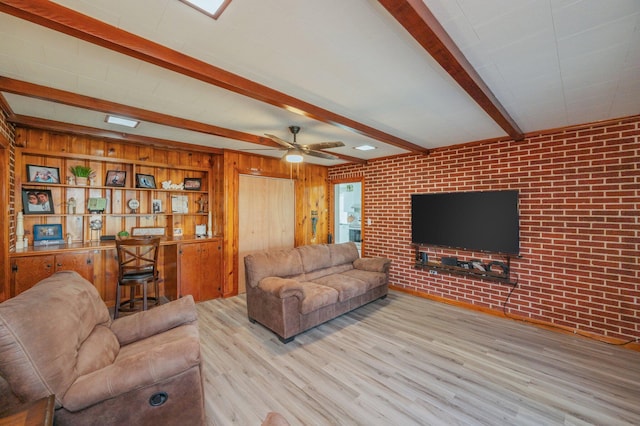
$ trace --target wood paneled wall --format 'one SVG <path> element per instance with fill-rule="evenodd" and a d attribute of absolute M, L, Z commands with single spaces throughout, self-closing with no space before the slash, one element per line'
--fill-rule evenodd
<path fill-rule="evenodd" d="M 14 205 L 12 201 L 12 194 L 10 190 L 13 177 L 13 161 L 14 155 L 13 151 L 14 129 L 6 120 L 5 112 L 0 108 L 0 210 L 0 302 L 9 297 L 9 284 L 10 273 L 8 253 L 11 247 L 11 242 L 10 235 L 15 226 L 11 218 L 13 211 Z"/>
<path fill-rule="evenodd" d="M 237 209 L 238 204 L 239 176 L 243 174 L 284 178 L 291 178 L 295 180 L 296 217 L 295 222 L 295 246 L 310 244 L 326 243 L 329 230 L 329 201 L 328 168 L 304 163 L 297 165 L 292 165 L 279 159 L 235 152 L 224 152 L 224 205 L 223 209 L 225 213 L 224 234 L 225 242 L 225 285 L 223 296 L 225 297 L 237 294 L 238 288 L 237 266 L 239 261 L 238 254 L 238 225 L 239 217 Z M 317 212 L 318 220 L 316 228 L 316 238 L 313 239 L 311 219 L 312 211 Z"/>
<path fill-rule="evenodd" d="M 208 152 L 191 151 L 180 147 L 156 147 L 79 135 L 65 134 L 38 129 L 18 128 L 15 135 L 16 146 L 52 152 L 63 152 L 102 157 L 108 157 L 141 160 L 176 165 L 210 166 L 214 191 L 211 207 L 214 212 L 213 220 L 215 233 L 224 235 L 224 277 L 223 296 L 227 297 L 237 294 L 238 288 L 237 274 L 238 256 L 238 202 L 239 174 L 246 174 L 284 178 L 291 178 L 295 180 L 296 215 L 295 224 L 295 245 L 326 243 L 329 230 L 329 204 L 328 167 L 304 163 L 297 165 L 292 165 L 277 158 L 260 156 L 233 151 L 219 151 L 219 156 Z M 312 233 L 312 212 L 318 216 L 315 238 Z"/>

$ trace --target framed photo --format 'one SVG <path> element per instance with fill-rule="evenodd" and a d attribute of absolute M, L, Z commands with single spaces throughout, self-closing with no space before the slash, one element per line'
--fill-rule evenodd
<path fill-rule="evenodd" d="M 153 199 L 152 202 L 152 213 L 156 214 L 157 213 L 162 213 L 162 200 L 158 199 Z"/>
<path fill-rule="evenodd" d="M 62 229 L 62 224 L 48 224 L 44 225 L 33 225 L 33 235 L 34 241 L 54 241 L 63 240 Z"/>
<path fill-rule="evenodd" d="M 172 213 L 184 214 L 188 214 L 188 197 L 185 195 L 171 195 L 171 205 Z"/>
<path fill-rule="evenodd" d="M 142 188 L 155 189 L 156 187 L 155 180 L 154 176 L 145 174 L 136 174 L 136 187 L 138 188 Z"/>
<path fill-rule="evenodd" d="M 201 182 L 201 178 L 185 178 L 184 181 L 184 189 L 187 190 L 201 190 L 202 183 Z"/>
<path fill-rule="evenodd" d="M 165 236 L 165 227 L 133 227 L 131 234 L 133 236 Z"/>
<path fill-rule="evenodd" d="M 53 167 L 42 166 L 32 165 L 27 165 L 27 174 L 28 182 L 34 182 L 47 183 L 60 184 L 60 179 L 59 168 Z"/>
<path fill-rule="evenodd" d="M 108 170 L 106 175 L 105 182 L 105 186 L 118 187 L 124 187 L 126 182 L 126 171 Z"/>
<path fill-rule="evenodd" d="M 54 214 L 54 208 L 51 190 L 39 189 L 29 189 L 23 188 L 22 191 L 23 214 L 27 215 L 32 214 Z"/>

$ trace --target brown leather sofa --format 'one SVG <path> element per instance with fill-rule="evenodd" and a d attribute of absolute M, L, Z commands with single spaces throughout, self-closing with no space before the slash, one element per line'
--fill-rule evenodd
<path fill-rule="evenodd" d="M 294 339 L 295 335 L 377 299 L 386 297 L 388 293 L 389 268 L 392 261 L 385 258 L 360 258 L 355 242 L 348 243 L 308 245 L 290 249 L 258 252 L 245 256 L 246 292 L 248 316 L 251 322 L 258 322 L 276 333 L 282 342 L 287 343 Z"/>
<path fill-rule="evenodd" d="M 204 409 L 199 336 L 195 306 L 191 295 L 150 310 L 112 320 L 108 310 L 93 285 L 73 271 L 57 273 L 17 296 L 0 304 L 0 412 L 55 393 L 55 425 L 204 425 Z"/>

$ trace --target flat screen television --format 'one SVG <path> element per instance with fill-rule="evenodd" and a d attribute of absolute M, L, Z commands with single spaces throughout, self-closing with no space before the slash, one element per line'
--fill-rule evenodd
<path fill-rule="evenodd" d="M 519 254 L 519 229 L 518 190 L 505 190 L 503 191 L 490 191 L 412 194 L 411 207 L 412 243 L 418 245 L 433 245 L 467 250 L 509 254 Z"/>

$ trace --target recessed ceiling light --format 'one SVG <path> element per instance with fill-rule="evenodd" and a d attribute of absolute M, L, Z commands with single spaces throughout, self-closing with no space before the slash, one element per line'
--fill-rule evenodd
<path fill-rule="evenodd" d="M 231 1 L 232 0 L 181 0 L 181 1 L 205 14 L 210 16 L 215 19 L 219 17 Z"/>
<path fill-rule="evenodd" d="M 126 118 L 109 115 L 107 115 L 105 120 L 106 122 L 111 124 L 115 124 L 128 127 L 133 128 L 137 127 L 140 123 L 139 121 Z"/>
<path fill-rule="evenodd" d="M 375 150 L 376 148 L 376 147 L 369 145 L 363 145 L 355 147 L 355 149 L 363 151 Z"/>

